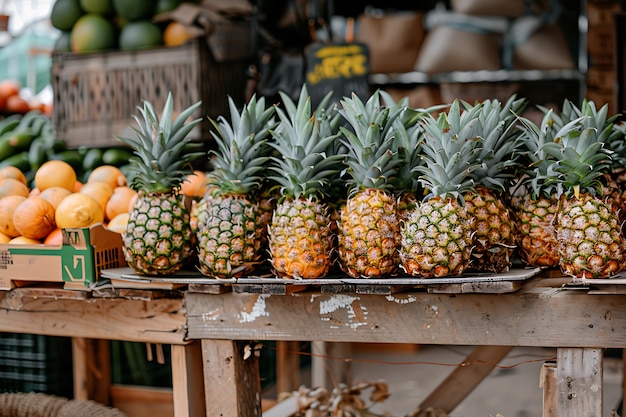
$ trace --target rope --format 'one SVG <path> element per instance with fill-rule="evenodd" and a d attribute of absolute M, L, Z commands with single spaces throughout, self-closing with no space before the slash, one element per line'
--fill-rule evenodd
<path fill-rule="evenodd" d="M 32 392 L 34 393 L 0 393 L 0 417 L 82 417 L 86 416 L 95 417 L 127 417 L 125 414 L 118 410 L 90 400 L 71 400 L 56 396 Z"/>

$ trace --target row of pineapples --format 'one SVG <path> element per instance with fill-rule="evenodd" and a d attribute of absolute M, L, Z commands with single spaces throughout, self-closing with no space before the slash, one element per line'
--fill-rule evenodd
<path fill-rule="evenodd" d="M 191 227 L 191 212 L 179 192 L 181 183 L 192 170 L 190 162 L 203 154 L 190 151 L 187 135 L 201 119 L 187 120 L 200 104 L 191 106 L 174 118 L 171 96 L 159 115 L 148 101 L 135 117 L 137 138 L 119 138 L 134 150 L 132 185 L 140 194 L 123 237 L 126 260 L 137 273 L 148 275 L 171 274 L 192 262 L 204 275 L 219 278 L 239 277 L 253 274 L 260 265 L 269 265 L 275 277 L 312 279 L 325 277 L 336 266 L 351 277 L 377 278 L 395 276 L 434 277 L 457 276 L 467 271 L 502 272 L 511 268 L 514 253 L 530 267 L 560 267 L 565 274 L 587 278 L 608 277 L 624 269 L 626 248 L 620 220 L 622 194 L 612 174 L 625 164 L 626 148 L 624 129 L 602 108 L 585 99 L 580 108 L 566 100 L 559 112 L 540 107 L 544 116 L 539 126 L 521 115 L 528 103 L 514 96 L 507 101 L 489 100 L 472 104 L 455 99 L 451 105 L 420 109 L 409 108 L 406 100 L 395 101 L 384 91 L 375 91 L 366 101 L 352 95 L 335 104 L 326 99 L 314 109 L 304 86 L 296 103 L 283 94 L 281 106 L 266 105 L 263 98 L 253 97 L 240 109 L 230 99 L 230 115 L 213 119 L 215 148 L 208 153 L 210 187 L 195 208 L 196 227 Z"/>

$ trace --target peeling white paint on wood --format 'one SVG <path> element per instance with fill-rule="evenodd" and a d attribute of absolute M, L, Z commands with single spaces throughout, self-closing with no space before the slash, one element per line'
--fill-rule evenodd
<path fill-rule="evenodd" d="M 345 309 L 346 311 L 349 322 L 346 323 L 346 326 L 354 329 L 367 324 L 366 316 L 368 311 L 359 303 L 360 298 L 343 294 L 332 295 L 328 300 L 321 301 L 319 306 L 321 318 L 322 321 L 329 321 L 329 318 L 322 316 L 333 313 L 341 309 Z M 332 328 L 337 328 L 339 327 L 333 324 Z M 335 319 L 333 322 L 338 323 Z"/>
<path fill-rule="evenodd" d="M 214 309 L 214 310 L 207 312 L 206 312 L 201 315 L 202 321 L 206 322 L 207 321 L 215 321 L 219 319 L 220 313 L 220 309 Z"/>
<path fill-rule="evenodd" d="M 266 310 L 266 298 L 270 297 L 270 294 L 260 294 L 257 298 L 253 306 L 249 312 L 243 311 L 240 314 L 240 323 L 249 323 L 255 321 L 257 318 L 265 316 L 266 317 L 270 315 Z"/>
<path fill-rule="evenodd" d="M 385 297 L 387 301 L 393 302 L 397 304 L 408 304 L 413 303 L 417 301 L 416 297 L 412 295 L 405 296 L 401 298 L 400 297 L 396 297 L 392 294 L 390 294 Z"/>
<path fill-rule="evenodd" d="M 358 297 L 351 296 L 343 294 L 332 295 L 327 301 L 321 301 L 319 305 L 320 307 L 320 314 L 322 315 L 331 313 L 343 308 L 349 308 L 353 301 L 359 300 Z"/>

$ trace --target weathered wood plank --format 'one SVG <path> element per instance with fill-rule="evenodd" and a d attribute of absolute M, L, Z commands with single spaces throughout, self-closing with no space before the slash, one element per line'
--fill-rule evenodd
<path fill-rule="evenodd" d="M 202 352 L 205 386 L 206 416 L 253 417 L 262 415 L 260 394 L 261 390 L 259 374 L 258 358 L 253 354 L 248 358 L 244 360 L 244 353 L 246 342 L 238 342 L 226 340 L 216 340 L 206 341 L 202 340 Z"/>
<path fill-rule="evenodd" d="M 602 389 L 603 379 L 603 349 L 591 348 L 558 348 L 557 353 L 557 409 L 559 417 L 601 417 L 603 406 L 603 393 Z"/>
<path fill-rule="evenodd" d="M 540 386 L 543 390 L 543 417 L 558 417 L 557 406 L 557 379 L 556 375 L 557 371 L 557 365 L 553 362 L 547 362 L 543 364 L 540 373 Z"/>
<path fill-rule="evenodd" d="M 111 382 L 110 349 L 110 342 L 106 340 L 91 339 L 79 337 L 72 337 L 72 352 L 74 383 L 74 399 L 86 400 L 90 399 L 106 405 L 111 405 L 110 390 Z"/>
<path fill-rule="evenodd" d="M 22 297 L 11 297 L 11 291 L 0 297 L 0 331 L 75 337 L 159 343 L 168 344 L 187 344 L 185 330 L 186 322 L 183 298 L 176 299 L 134 300 L 99 298 L 77 299 L 57 299 Z"/>
<path fill-rule="evenodd" d="M 466 358 L 427 398 L 418 406 L 418 411 L 416 415 L 422 410 L 432 409 L 443 410 L 447 413 L 449 413 L 474 390 L 477 385 L 485 378 L 512 349 L 510 346 L 477 346 Z"/>
<path fill-rule="evenodd" d="M 508 294 L 468 294 L 462 295 L 430 294 L 426 292 L 406 292 L 388 295 L 334 294 L 303 292 L 282 296 L 263 294 L 225 294 L 218 296 L 186 293 L 186 306 L 188 314 L 188 338 L 249 340 L 313 340 L 335 342 L 349 342 L 480 345 L 561 347 L 580 347 L 597 346 L 621 348 L 626 345 L 626 295 L 589 295 L 584 292 L 533 287 L 531 292 L 520 291 Z"/>
<path fill-rule="evenodd" d="M 199 340 L 187 345 L 172 345 L 171 348 L 173 401 L 174 403 L 174 415 L 177 417 L 185 417 L 206 416 L 206 408 L 204 397 L 204 383 L 202 361 L 202 353 L 201 344 Z"/>

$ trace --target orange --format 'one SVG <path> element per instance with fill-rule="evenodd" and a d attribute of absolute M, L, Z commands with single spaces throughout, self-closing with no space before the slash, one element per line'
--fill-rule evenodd
<path fill-rule="evenodd" d="M 13 220 L 14 214 L 16 209 L 27 197 L 16 195 L 9 195 L 0 199 L 0 232 L 12 238 L 21 235 L 16 229 Z"/>
<path fill-rule="evenodd" d="M 6 166 L 0 169 L 0 179 L 9 178 L 18 180 L 27 186 L 27 181 L 25 175 L 19 168 L 12 166 Z"/>
<path fill-rule="evenodd" d="M 100 204 L 91 196 L 80 192 L 73 193 L 64 198 L 59 204 L 56 210 L 55 219 L 57 227 L 62 228 L 79 228 L 88 227 L 97 223 L 102 223 L 104 220 L 104 213 Z"/>
<path fill-rule="evenodd" d="M 17 179 L 9 178 L 4 179 L 0 179 L 0 198 L 4 197 L 8 195 L 20 195 L 28 198 L 30 191 L 26 185 Z"/>
<path fill-rule="evenodd" d="M 40 192 L 38 196 L 49 202 L 56 208 L 62 199 L 63 199 L 67 196 L 73 192 L 62 187 L 57 186 L 53 186 L 44 190 L 44 191 Z"/>
<path fill-rule="evenodd" d="M 41 244 L 41 241 L 23 236 L 19 236 L 14 238 L 13 238 L 7 243 L 12 244 Z"/>
<path fill-rule="evenodd" d="M 41 240 L 45 238 L 50 232 L 56 228 L 55 217 L 55 208 L 50 202 L 40 197 L 30 197 L 22 201 L 16 208 L 13 217 L 13 221 L 15 228 L 22 236 L 33 239 Z"/>
<path fill-rule="evenodd" d="M 95 199 L 100 205 L 103 211 L 103 213 L 108 202 L 114 191 L 114 189 L 108 184 L 104 182 L 89 182 L 84 184 L 78 192 L 84 194 L 88 195 Z"/>
<path fill-rule="evenodd" d="M 8 244 L 11 239 L 12 238 L 3 233 L 0 233 L 0 244 Z"/>
<path fill-rule="evenodd" d="M 73 190 L 73 192 L 78 192 L 82 188 L 83 184 L 81 181 L 77 180 L 76 181 Z"/>
<path fill-rule="evenodd" d="M 189 29 L 183 24 L 177 21 L 173 21 L 168 24 L 164 30 L 163 35 L 163 42 L 165 46 L 179 46 L 184 44 L 195 37 Z"/>
<path fill-rule="evenodd" d="M 42 193 L 41 192 L 37 187 L 31 189 L 28 196 L 31 197 L 38 196 Z"/>
<path fill-rule="evenodd" d="M 128 223 L 129 217 L 129 212 L 125 212 L 117 215 L 110 220 L 106 227 L 106 228 L 110 230 L 121 234 L 125 232 Z"/>
<path fill-rule="evenodd" d="M 35 187 L 42 191 L 53 186 L 59 186 L 67 189 L 73 191 L 77 177 L 74 168 L 67 162 L 60 160 L 48 160 L 39 167 L 35 173 L 34 182 Z"/>
<path fill-rule="evenodd" d="M 58 228 L 56 228 L 51 232 L 49 233 L 43 241 L 43 244 L 48 245 L 50 245 L 61 246 L 63 242 L 63 236 L 62 229 Z"/>
<path fill-rule="evenodd" d="M 88 176 L 87 183 L 94 182 L 104 182 L 109 184 L 113 188 L 121 186 L 127 185 L 127 178 L 123 173 L 120 168 L 112 165 L 102 165 L 95 168 Z"/>
<path fill-rule="evenodd" d="M 187 196 L 192 197 L 202 197 L 207 189 L 207 178 L 205 173 L 201 171 L 197 170 L 191 174 L 186 176 L 185 180 L 181 183 L 181 193 Z"/>
<path fill-rule="evenodd" d="M 121 186 L 114 189 L 112 194 L 109 199 L 105 207 L 105 219 L 111 220 L 119 214 L 124 213 L 128 213 L 128 208 L 132 199 L 137 195 L 136 191 L 127 186 Z"/>

